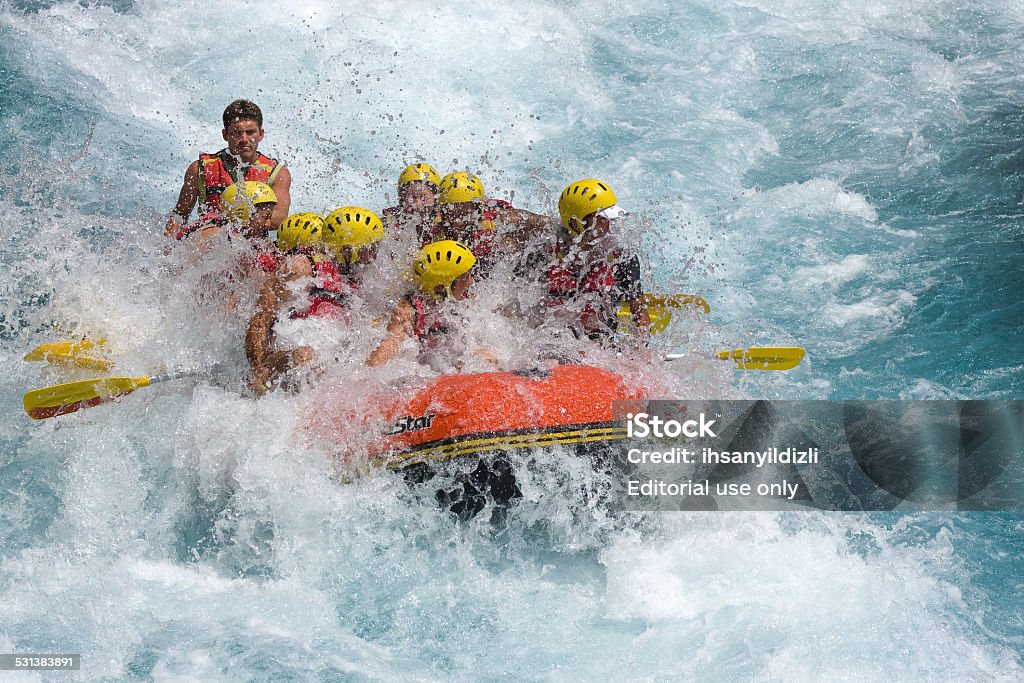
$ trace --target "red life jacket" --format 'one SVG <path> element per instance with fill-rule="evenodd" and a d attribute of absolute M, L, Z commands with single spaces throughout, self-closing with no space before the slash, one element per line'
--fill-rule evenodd
<path fill-rule="evenodd" d="M 497 231 L 494 221 L 498 219 L 500 211 L 513 208 L 505 200 L 489 199 L 483 202 L 480 220 L 470 239 L 469 247 L 478 260 L 484 261 L 481 270 L 485 272 L 489 270 L 492 265 L 492 259 L 496 256 L 498 242 L 497 237 Z"/>
<path fill-rule="evenodd" d="M 507 201 L 495 199 L 486 199 L 483 203 L 480 221 L 470 240 L 469 247 L 478 260 L 478 272 L 482 277 L 488 276 L 498 254 L 498 232 L 494 223 L 499 217 L 501 211 L 511 209 L 511 204 Z"/>
<path fill-rule="evenodd" d="M 283 261 L 279 252 L 272 248 L 257 248 L 255 260 L 257 266 L 267 273 L 273 273 L 278 269 Z"/>
<path fill-rule="evenodd" d="M 579 279 L 560 261 L 553 263 L 548 270 L 548 294 L 553 297 L 562 298 L 567 298 L 582 292 L 588 292 L 611 293 L 615 286 L 615 264 L 604 260 L 591 267 L 583 278 Z"/>
<path fill-rule="evenodd" d="M 616 260 L 618 255 L 614 254 L 612 261 L 605 259 L 593 265 L 582 278 L 578 278 L 560 259 L 548 267 L 547 277 L 549 306 L 558 306 L 563 305 L 577 295 L 583 293 L 593 293 L 601 295 L 600 301 L 590 301 L 584 304 L 579 314 L 579 323 L 583 331 L 590 336 L 614 330 L 617 325 L 614 310 L 618 303 L 618 298 L 615 294 L 616 284 Z"/>
<path fill-rule="evenodd" d="M 448 333 L 448 325 L 439 312 L 437 304 L 433 299 L 428 299 L 414 294 L 410 299 L 414 309 L 413 333 L 422 342 L 427 340 L 432 336 Z"/>
<path fill-rule="evenodd" d="M 496 229 L 478 228 L 473 235 L 469 247 L 478 260 L 486 263 L 482 270 L 489 270 L 490 260 L 496 255 L 497 247 L 497 233 Z"/>
<path fill-rule="evenodd" d="M 237 161 L 225 148 L 214 154 L 201 154 L 199 160 L 199 198 L 200 212 L 204 207 L 207 212 L 220 213 L 220 196 L 228 186 L 239 181 L 256 181 L 271 185 L 282 167 L 279 162 L 260 153 L 252 164 L 239 166 Z M 244 169 L 244 176 L 238 178 L 240 169 Z"/>
<path fill-rule="evenodd" d="M 215 212 L 206 212 L 194 221 L 180 225 L 174 236 L 176 240 L 181 240 L 201 227 L 211 224 L 221 226 L 225 225 L 227 222 L 219 210 Z"/>
<path fill-rule="evenodd" d="M 476 258 L 478 263 L 476 272 L 480 276 L 486 276 L 490 271 L 498 250 L 498 234 L 493 222 L 497 219 L 501 210 L 511 208 L 510 204 L 503 200 L 492 200 L 488 199 L 482 204 L 480 217 L 476 225 L 468 236 L 454 234 L 443 222 L 440 216 L 436 217 L 429 229 L 423 231 L 421 238 L 421 247 L 442 239 L 455 239 L 465 244 Z"/>
<path fill-rule="evenodd" d="M 333 261 L 325 260 L 323 261 L 314 261 L 313 268 L 314 285 L 310 295 L 310 306 L 306 311 L 292 313 L 290 317 L 296 319 L 325 316 L 337 317 L 346 309 L 345 301 L 358 287 L 358 282 L 341 272 Z"/>
<path fill-rule="evenodd" d="M 495 230 L 493 222 L 498 219 L 500 211 L 513 208 L 510 203 L 506 201 L 497 199 L 488 199 L 483 201 L 483 211 L 481 217 L 481 228 L 487 230 Z"/>

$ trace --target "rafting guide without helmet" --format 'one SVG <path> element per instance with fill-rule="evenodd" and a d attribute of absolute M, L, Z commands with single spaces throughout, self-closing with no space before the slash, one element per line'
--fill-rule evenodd
<path fill-rule="evenodd" d="M 222 115 L 223 126 L 222 135 L 228 146 L 214 154 L 203 154 L 187 168 L 175 207 L 166 220 L 165 235 L 179 239 L 201 226 L 221 218 L 221 196 L 230 185 L 248 182 L 256 182 L 268 185 L 276 195 L 276 203 L 268 220 L 268 228 L 273 229 L 287 217 L 289 213 L 291 174 L 284 164 L 259 152 L 258 147 L 264 136 L 262 111 L 252 101 L 236 100 L 227 106 Z M 187 225 L 188 218 L 198 204 L 200 219 L 193 224 Z"/>

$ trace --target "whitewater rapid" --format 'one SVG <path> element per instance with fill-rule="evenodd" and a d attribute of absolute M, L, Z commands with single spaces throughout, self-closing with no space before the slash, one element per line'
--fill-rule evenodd
<path fill-rule="evenodd" d="M 324 449 L 301 438 L 320 394 L 246 396 L 240 334 L 256 293 L 245 279 L 212 289 L 236 256 L 230 247 L 197 262 L 160 235 L 188 162 L 221 146 L 219 113 L 235 97 L 253 98 L 266 114 L 263 151 L 285 161 L 293 173 L 292 209 L 322 211 L 349 203 L 380 209 L 393 203 L 397 173 L 414 160 L 479 173 L 490 196 L 549 215 L 564 184 L 591 175 L 608 180 L 631 215 L 624 236 L 643 251 L 651 289 L 700 294 L 712 304 L 710 317 L 683 320 L 664 344 L 691 354 L 652 378 L 687 396 L 817 399 L 1019 399 L 1023 393 L 1020 355 L 1021 93 L 1021 3 L 734 3 L 468 3 L 243 2 L 218 5 L 13 0 L 0 4 L 0 229 L 3 235 L 0 310 L 3 417 L 0 429 L 0 652 L 80 652 L 80 673 L 0 674 L 2 680 L 427 680 L 724 679 L 1013 680 L 1021 678 L 1020 563 L 1024 558 L 1021 519 L 1017 513 L 614 513 L 600 503 L 605 480 L 585 461 L 556 448 L 512 457 L 524 497 L 498 522 L 486 513 L 462 522 L 437 505 L 433 491 L 384 472 L 348 478 Z M 126 375 L 220 363 L 220 377 L 157 386 L 75 415 L 34 424 L 20 408 L 24 391 L 78 376 L 20 361 L 26 350 L 59 337 L 106 336 Z M 360 400 L 371 377 L 359 367 L 389 306 L 383 285 L 339 348 L 319 390 Z M 807 360 L 790 373 L 739 373 L 708 356 L 718 349 L 793 344 L 807 348 Z M 528 332 L 500 322 L 481 333 L 515 359 L 531 349 Z M 383 381 L 431 374 L 406 358 L 384 371 Z M 478 317 L 515 287 L 498 280 L 482 296 Z M 633 360 L 611 356 L 600 363 L 639 372 Z M 221 293 L 238 295 L 233 311 L 215 305 Z"/>

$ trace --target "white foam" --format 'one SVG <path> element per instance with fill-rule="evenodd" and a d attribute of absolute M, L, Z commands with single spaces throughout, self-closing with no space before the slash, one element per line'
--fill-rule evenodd
<path fill-rule="evenodd" d="M 917 299 L 909 292 L 901 290 L 870 296 L 863 300 L 848 304 L 833 302 L 824 307 L 823 312 L 832 323 L 841 326 L 845 326 L 869 320 L 878 320 L 883 322 L 888 328 L 892 328 L 902 323 L 906 316 L 913 307 Z"/>
<path fill-rule="evenodd" d="M 827 287 L 836 288 L 871 271 L 874 265 L 870 256 L 866 254 L 849 254 L 837 263 L 805 267 L 797 270 L 793 275 L 799 280 L 808 284 L 815 283 Z"/>
<path fill-rule="evenodd" d="M 932 542 L 922 548 L 890 547 L 889 531 L 852 517 L 829 516 L 805 526 L 798 518 L 771 515 L 743 516 L 694 514 L 667 522 L 673 533 L 656 541 L 633 534 L 618 536 L 601 555 L 608 572 L 608 588 L 604 603 L 608 619 L 641 621 L 648 626 L 634 645 L 634 655 L 642 659 L 671 642 L 677 675 L 719 675 L 747 671 L 769 671 L 776 676 L 813 677 L 825 667 L 833 677 L 876 677 L 879 663 L 900 660 L 899 670 L 923 675 L 956 672 L 966 675 L 976 667 L 995 672 L 1006 663 L 1009 652 L 993 649 L 949 623 L 962 621 L 963 597 L 956 585 L 933 576 L 921 563 L 957 563 L 948 532 L 940 531 Z M 879 553 L 854 554 L 842 539 L 843 534 L 871 536 L 881 545 Z M 914 642 L 913 656 L 906 659 L 905 644 Z M 882 643 L 871 636 L 880 630 L 887 635 Z M 836 534 L 812 530 L 820 523 Z M 737 631 L 744 634 L 741 643 L 733 639 Z"/>
<path fill-rule="evenodd" d="M 798 216 L 803 217 L 833 214 L 853 216 L 869 223 L 877 222 L 877 211 L 865 197 L 859 193 L 846 190 L 835 180 L 827 178 L 815 178 L 805 182 L 791 183 L 781 187 L 764 190 L 746 191 L 744 206 L 730 215 L 733 221 L 743 221 L 770 213 L 773 221 L 785 221 L 787 217 Z"/>

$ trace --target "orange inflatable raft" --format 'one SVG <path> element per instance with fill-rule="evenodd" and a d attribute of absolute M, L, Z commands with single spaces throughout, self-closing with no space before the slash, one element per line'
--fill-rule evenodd
<path fill-rule="evenodd" d="M 376 434 L 366 449 L 371 463 L 398 470 L 417 463 L 431 463 L 458 457 L 561 444 L 593 445 L 626 438 L 625 424 L 613 416 L 613 402 L 639 400 L 645 397 L 645 391 L 631 385 L 619 374 L 597 367 L 562 365 L 551 368 L 517 372 L 495 372 L 442 376 L 417 387 L 408 388 L 371 402 L 374 410 L 366 411 L 367 406 L 341 406 L 329 411 L 329 424 L 310 425 L 323 437 L 331 438 L 322 429 L 365 420 L 371 411 L 378 426 L 367 431 Z"/>

